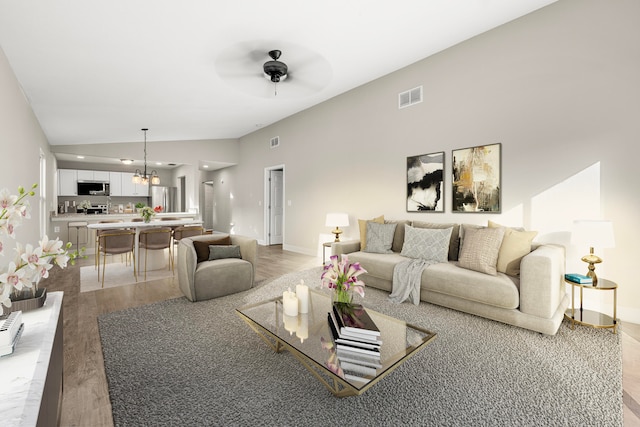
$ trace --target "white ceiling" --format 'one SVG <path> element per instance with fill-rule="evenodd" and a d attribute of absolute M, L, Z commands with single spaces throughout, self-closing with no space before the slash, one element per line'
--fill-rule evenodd
<path fill-rule="evenodd" d="M 148 141 L 237 138 L 396 70 L 551 3 L 556 0 L 327 0 L 320 2 L 289 0 L 270 2 L 262 0 L 64 0 L 1 0 L 0 5 L 0 43 L 51 145 L 141 141 L 141 127 L 149 127 Z M 262 64 L 268 60 L 267 50 L 282 49 L 281 60 L 289 66 L 290 78 L 279 84 L 275 97 L 273 84 L 262 76 Z"/>

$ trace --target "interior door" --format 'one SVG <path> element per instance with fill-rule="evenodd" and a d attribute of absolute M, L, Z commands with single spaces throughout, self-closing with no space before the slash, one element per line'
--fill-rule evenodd
<path fill-rule="evenodd" d="M 270 189 L 269 212 L 270 221 L 269 240 L 270 245 L 283 244 L 283 216 L 284 206 L 283 183 L 283 170 L 270 170 Z"/>

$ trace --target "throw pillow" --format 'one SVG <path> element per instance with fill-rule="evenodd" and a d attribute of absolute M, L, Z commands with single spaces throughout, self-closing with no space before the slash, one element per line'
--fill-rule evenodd
<path fill-rule="evenodd" d="M 401 252 L 403 246 L 405 231 L 405 225 L 411 225 L 410 221 L 404 220 L 385 220 L 384 223 L 387 224 L 396 224 L 396 227 L 392 243 L 391 251 L 398 253 Z"/>
<path fill-rule="evenodd" d="M 497 263 L 497 270 L 511 276 L 518 276 L 520 273 L 520 263 L 523 257 L 531 252 L 531 245 L 533 240 L 537 234 L 537 231 L 521 231 L 511 228 L 489 221 L 487 225 L 491 228 L 503 228 L 505 232 L 503 240 L 499 251 Z"/>
<path fill-rule="evenodd" d="M 416 228 L 437 229 L 441 229 L 452 228 L 450 239 L 449 247 L 448 260 L 458 261 L 460 242 L 460 228 L 459 224 L 451 223 L 433 223 L 418 221 L 413 221 L 412 226 Z"/>
<path fill-rule="evenodd" d="M 364 251 L 366 247 L 366 238 L 367 226 L 367 222 L 371 221 L 376 223 L 380 223 L 380 224 L 384 223 L 384 215 L 374 218 L 371 220 L 364 220 L 358 219 L 360 235 L 360 251 Z"/>
<path fill-rule="evenodd" d="M 447 262 L 450 242 L 450 238 L 452 231 L 452 227 L 444 229 L 416 228 L 405 224 L 405 240 L 402 248 L 401 255 L 406 257 L 423 259 L 438 262 Z"/>
<path fill-rule="evenodd" d="M 225 236 L 216 239 L 202 240 L 193 240 L 194 247 L 196 251 L 196 262 L 198 263 L 206 261 L 209 259 L 209 245 L 231 245 L 231 240 L 230 236 Z"/>
<path fill-rule="evenodd" d="M 367 223 L 366 242 L 365 252 L 376 253 L 392 253 L 391 249 L 394 235 L 397 224 L 394 223 L 390 224 L 381 224 L 371 221 Z"/>
<path fill-rule="evenodd" d="M 498 255 L 504 234 L 504 228 L 468 228 L 465 232 L 464 240 L 462 244 L 459 260 L 460 267 L 481 272 L 486 274 L 497 275 L 497 270 L 496 268 Z"/>
<path fill-rule="evenodd" d="M 231 258 L 241 258 L 240 246 L 236 245 L 209 245 L 209 256 L 208 260 L 213 260 Z"/>

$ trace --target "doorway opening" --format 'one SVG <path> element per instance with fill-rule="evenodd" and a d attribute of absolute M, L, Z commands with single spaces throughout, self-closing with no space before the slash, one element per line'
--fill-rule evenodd
<path fill-rule="evenodd" d="M 284 165 L 280 165 L 265 168 L 265 195 L 264 214 L 265 218 L 264 222 L 265 240 L 266 245 L 274 245 L 283 244 L 284 240 L 284 220 L 285 212 L 284 208 L 285 192 L 285 170 Z"/>
<path fill-rule="evenodd" d="M 179 212 L 185 212 L 187 211 L 186 206 L 186 177 L 184 176 L 180 176 L 178 177 L 179 207 Z"/>

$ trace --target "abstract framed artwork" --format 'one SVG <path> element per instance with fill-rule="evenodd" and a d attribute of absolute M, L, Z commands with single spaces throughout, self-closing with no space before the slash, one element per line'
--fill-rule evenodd
<path fill-rule="evenodd" d="M 444 212 L 444 195 L 443 186 L 444 152 L 438 152 L 436 153 L 407 157 L 407 212 Z"/>
<path fill-rule="evenodd" d="M 495 144 L 487 145 L 455 150 L 452 151 L 452 212 L 478 212 L 501 213 L 501 143 Z"/>

